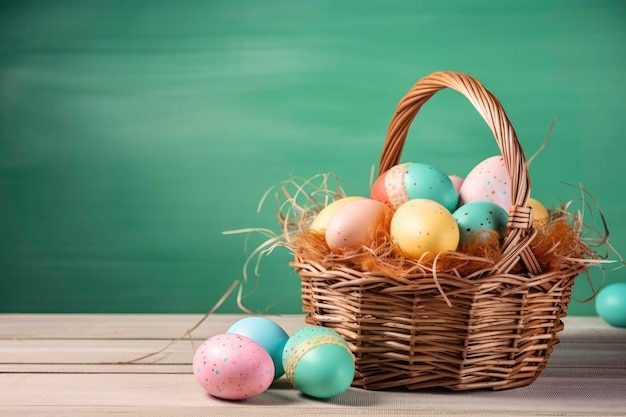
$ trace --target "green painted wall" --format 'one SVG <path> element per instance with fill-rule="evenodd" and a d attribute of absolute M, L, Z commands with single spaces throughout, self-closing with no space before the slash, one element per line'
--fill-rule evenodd
<path fill-rule="evenodd" d="M 444 68 L 472 73 L 503 101 L 529 156 L 539 147 L 553 117 L 558 120 L 548 146 L 532 164 L 533 195 L 548 205 L 578 197 L 578 191 L 562 183 L 582 183 L 598 200 L 608 220 L 614 246 L 626 252 L 625 146 L 626 4 L 619 1 L 294 1 L 1 1 L 0 5 L 0 312 L 203 312 L 210 308 L 240 274 L 246 257 L 244 236 L 223 236 L 223 231 L 247 227 L 276 227 L 272 205 L 257 215 L 256 205 L 267 187 L 295 175 L 306 177 L 326 171 L 335 171 L 350 194 L 367 194 L 371 166 L 377 162 L 388 123 L 398 100 L 418 78 Z M 482 159 L 496 152 L 496 146 L 481 118 L 461 95 L 446 90 L 433 98 L 414 122 L 404 154 L 405 160 L 426 162 L 461 176 Z M 254 310 L 282 313 L 300 312 L 299 280 L 287 265 L 290 255 L 279 249 L 261 262 L 260 278 L 251 277 L 244 289 L 244 305 Z M 570 314 L 593 314 L 593 303 L 571 303 Z M 575 286 L 575 297 L 586 298 L 591 292 L 583 277 Z M 606 273 L 606 282 L 625 280 L 624 271 Z M 239 311 L 232 295 L 219 311 Z M 593 273 L 594 283 L 599 286 L 603 274 Z"/>

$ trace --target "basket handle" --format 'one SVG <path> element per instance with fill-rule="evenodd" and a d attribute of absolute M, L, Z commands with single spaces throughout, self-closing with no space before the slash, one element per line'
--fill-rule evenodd
<path fill-rule="evenodd" d="M 532 274 L 540 273 L 540 266 L 528 245 L 536 233 L 532 225 L 532 210 L 527 204 L 531 184 L 524 153 L 515 131 L 499 100 L 476 79 L 465 73 L 450 71 L 442 71 L 433 73 L 419 80 L 400 101 L 389 125 L 379 164 L 379 174 L 383 173 L 399 162 L 410 125 L 424 103 L 437 92 L 445 88 L 451 88 L 461 93 L 469 100 L 491 129 L 502 155 L 511 180 L 512 205 L 509 211 L 508 233 L 503 246 L 503 257 L 496 267 L 499 272 L 509 272 L 520 258 Z"/>

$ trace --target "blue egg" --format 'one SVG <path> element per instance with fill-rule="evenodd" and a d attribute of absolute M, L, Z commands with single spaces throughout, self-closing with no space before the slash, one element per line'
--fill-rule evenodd
<path fill-rule="evenodd" d="M 283 362 L 282 358 L 284 347 L 288 340 L 289 336 L 282 327 L 273 321 L 264 317 L 251 316 L 242 319 L 236 322 L 227 330 L 226 334 L 236 334 L 247 337 L 257 343 L 267 351 L 274 363 L 275 372 L 274 373 L 274 379 L 277 379 L 284 374 Z"/>
<path fill-rule="evenodd" d="M 429 199 L 438 202 L 452 212 L 456 209 L 458 202 L 458 193 L 452 181 L 448 175 L 439 169 L 430 165 L 419 163 L 411 163 L 406 166 L 403 180 L 406 193 L 409 199 Z"/>
<path fill-rule="evenodd" d="M 618 327 L 626 327 L 626 283 L 614 283 L 608 285 L 600 290 L 595 299 L 595 308 L 598 315 L 610 325 Z"/>
<path fill-rule="evenodd" d="M 354 358 L 347 343 L 338 333 L 331 329 L 319 326 L 307 326 L 296 331 L 290 338 L 285 346 L 283 356 L 283 364 L 287 377 L 294 386 L 305 394 L 317 398 L 331 398 L 339 395 L 346 391 L 353 382 L 355 370 Z"/>
<path fill-rule="evenodd" d="M 497 204 L 486 201 L 474 201 L 463 205 L 453 212 L 453 216 L 457 223 L 459 228 L 461 245 L 471 241 L 474 237 L 482 231 L 488 230 L 500 231 L 507 227 L 508 217 L 508 213 L 501 207 Z"/>

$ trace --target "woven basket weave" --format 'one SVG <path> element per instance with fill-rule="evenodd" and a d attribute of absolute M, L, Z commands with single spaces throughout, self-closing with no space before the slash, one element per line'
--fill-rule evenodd
<path fill-rule="evenodd" d="M 491 129 L 504 158 L 511 180 L 512 204 L 502 258 L 488 274 L 472 279 L 444 273 L 436 275 L 416 269 L 401 280 L 375 273 L 366 273 L 338 264 L 329 268 L 304 258 L 296 252 L 292 265 L 301 276 L 303 308 L 308 323 L 332 328 L 344 337 L 355 355 L 356 371 L 353 385 L 367 389 L 446 387 L 455 390 L 514 388 L 532 383 L 546 366 L 549 356 L 558 340 L 575 278 L 588 267 L 585 263 L 574 260 L 562 262 L 559 270 L 542 271 L 528 245 L 535 235 L 531 209 L 527 206 L 530 190 L 530 180 L 524 155 L 515 132 L 500 102 L 475 79 L 466 74 L 455 72 L 436 72 L 418 81 L 400 101 L 390 123 L 380 160 L 379 173 L 384 172 L 398 163 L 410 124 L 424 103 L 439 90 L 451 88 L 463 94 L 473 105 Z M 521 263 L 525 273 L 515 274 L 510 270 Z"/>

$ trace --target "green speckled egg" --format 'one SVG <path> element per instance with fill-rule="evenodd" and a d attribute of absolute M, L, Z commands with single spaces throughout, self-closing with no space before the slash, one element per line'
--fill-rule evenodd
<path fill-rule="evenodd" d="M 421 163 L 402 163 L 394 166 L 380 176 L 373 185 L 371 189 L 371 198 L 382 202 L 395 209 L 412 199 L 427 199 L 435 201 L 442 205 L 451 213 L 458 205 L 458 193 L 451 178 L 441 170 L 433 166 Z"/>
<path fill-rule="evenodd" d="M 439 169 L 433 166 L 421 163 L 410 163 L 405 170 L 405 175 L 403 179 L 405 188 L 408 195 L 409 199 L 428 199 L 436 201 L 445 207 L 451 212 L 457 207 L 458 201 L 458 193 L 452 181 L 446 173 Z"/>
<path fill-rule="evenodd" d="M 495 203 L 486 201 L 474 201 L 463 205 L 454 212 L 453 216 L 459 226 L 460 238 L 460 246 L 472 240 L 476 234 L 483 230 L 489 230 L 500 231 L 506 228 L 508 220 L 508 214 L 502 207 Z"/>

